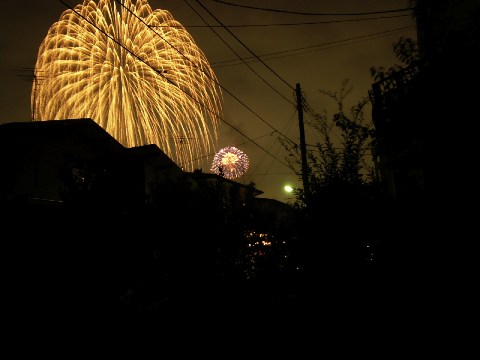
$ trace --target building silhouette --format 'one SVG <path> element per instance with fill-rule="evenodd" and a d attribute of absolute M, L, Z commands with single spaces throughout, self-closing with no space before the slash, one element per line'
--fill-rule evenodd
<path fill-rule="evenodd" d="M 233 191 L 240 201 L 245 198 L 247 191 L 254 197 L 261 195 L 261 191 L 214 174 L 208 174 L 197 171 L 193 173 L 185 172 L 177 165 L 156 145 L 146 145 L 127 149 L 91 119 L 69 119 L 34 122 L 16 122 L 0 125 L 0 161 L 3 175 L 0 180 L 0 197 L 4 205 L 23 206 L 25 211 L 28 206 L 42 206 L 53 209 L 74 205 L 87 204 L 88 197 L 92 197 L 92 205 L 98 206 L 102 201 L 117 213 L 127 213 L 152 202 L 153 192 L 163 185 L 187 184 L 190 191 L 198 190 L 202 186 L 213 186 L 220 182 L 226 193 Z"/>
<path fill-rule="evenodd" d="M 250 243 L 259 244 L 258 239 L 274 239 L 267 244 L 255 245 L 259 255 L 263 247 L 284 246 L 285 232 L 277 240 L 277 234 L 293 226 L 292 207 L 276 200 L 257 198 L 263 193 L 252 185 L 244 185 L 217 175 L 204 173 L 200 170 L 185 172 L 155 145 L 125 148 L 91 119 L 69 119 L 34 122 L 13 122 L 0 125 L 0 214 L 3 251 L 9 256 L 5 264 L 9 270 L 7 286 L 12 297 L 9 303 L 11 308 L 29 315 L 50 314 L 94 313 L 133 308 L 137 311 L 151 310 L 157 313 L 176 314 L 199 305 L 200 300 L 215 297 L 219 290 L 212 287 L 216 276 L 229 276 L 240 251 Z"/>

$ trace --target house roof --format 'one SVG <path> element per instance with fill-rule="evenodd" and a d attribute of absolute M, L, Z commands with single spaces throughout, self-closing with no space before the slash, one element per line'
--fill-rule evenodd
<path fill-rule="evenodd" d="M 216 181 L 227 183 L 231 184 L 232 186 L 239 187 L 247 188 L 251 186 L 243 184 L 230 179 L 228 179 L 217 174 L 212 173 L 194 172 L 194 176 L 201 177 L 205 179 L 212 179 Z M 263 191 L 259 190 L 260 189 L 253 188 L 253 195 L 256 196 L 263 194 Z"/>
<path fill-rule="evenodd" d="M 155 144 L 151 144 L 149 145 L 139 146 L 126 149 L 129 154 L 135 157 L 139 157 L 143 159 L 150 159 L 154 161 L 157 166 L 164 168 L 174 168 L 179 171 L 183 170 Z"/>
<path fill-rule="evenodd" d="M 84 119 L 52 120 L 44 121 L 18 122 L 13 122 L 0 125 L 0 136 L 3 146 L 8 146 L 19 145 L 25 142 L 29 144 L 48 141 L 50 139 L 58 139 L 74 141 L 74 140 L 83 141 L 88 138 L 90 144 L 94 144 L 96 148 L 100 148 L 104 151 L 113 152 L 120 152 L 125 150 L 125 147 L 116 140 L 92 119 L 86 118 Z"/>
<path fill-rule="evenodd" d="M 157 167 L 174 169 L 183 172 L 181 168 L 160 149 L 157 145 L 153 144 L 129 148 L 125 147 L 93 120 L 89 118 L 81 119 L 51 120 L 42 121 L 13 122 L 0 125 L 0 149 L 5 152 L 13 148 L 26 147 L 36 148 L 35 143 L 42 147 L 46 144 L 51 144 L 55 147 L 69 146 L 73 148 L 77 144 L 87 144 L 91 152 L 98 154 L 124 154 L 152 162 Z M 251 187 L 212 173 L 201 173 L 193 172 L 194 177 L 213 180 L 231 184 L 233 186 L 243 188 Z M 262 195 L 263 191 L 253 188 L 253 196 Z"/>

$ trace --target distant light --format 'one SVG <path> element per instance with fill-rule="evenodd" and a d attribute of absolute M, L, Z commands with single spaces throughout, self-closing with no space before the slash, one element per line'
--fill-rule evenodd
<path fill-rule="evenodd" d="M 294 191 L 292 190 L 294 190 L 292 186 L 289 185 L 285 185 L 284 188 L 285 191 L 290 193 Z"/>

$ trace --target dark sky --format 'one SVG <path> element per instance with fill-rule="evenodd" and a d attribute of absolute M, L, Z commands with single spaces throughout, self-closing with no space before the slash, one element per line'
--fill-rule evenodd
<path fill-rule="evenodd" d="M 369 70 L 371 66 L 390 66 L 397 62 L 392 51 L 392 44 L 401 37 L 416 38 L 415 23 L 409 12 L 382 13 L 358 16 L 323 16 L 292 13 L 371 13 L 409 7 L 409 0 L 262 0 L 228 0 L 224 2 L 252 7 L 282 10 L 290 12 L 264 11 L 230 5 L 212 0 L 202 0 L 203 7 L 195 0 L 149 0 L 150 7 L 170 11 L 176 20 L 186 27 L 209 59 L 221 85 L 228 93 L 224 91 L 223 123 L 220 124 L 219 149 L 225 146 L 236 146 L 247 154 L 250 160 L 250 168 L 247 174 L 236 180 L 243 183 L 253 182 L 265 193 L 261 196 L 287 202 L 291 196 L 284 191 L 284 185 L 301 186 L 299 179 L 285 164 L 287 155 L 273 130 L 279 131 L 299 143 L 298 117 L 295 107 L 290 103 L 295 101 L 293 88 L 299 83 L 310 106 L 316 113 L 326 110 L 331 114 L 335 108 L 332 100 L 321 94 L 320 89 L 338 90 L 342 81 L 347 78 L 354 91 L 347 99 L 347 105 L 351 105 L 367 94 L 372 82 Z M 39 46 L 49 28 L 68 7 L 57 0 L 16 0 L 2 3 L 0 47 L 1 54 L 0 123 L 30 121 L 30 96 L 32 84 L 28 71 L 15 70 L 34 67 Z M 255 73 L 242 63 L 224 42 L 242 56 L 251 57 L 253 53 L 261 58 L 268 68 L 258 60 L 250 63 Z M 211 25 L 220 25 L 211 14 L 228 27 L 235 37 L 224 29 L 215 27 L 222 40 L 208 27 L 195 27 L 204 24 L 199 14 Z M 312 144 L 319 140 L 314 131 L 306 126 L 306 143 Z M 204 172 L 209 172 L 213 155 L 205 161 Z M 350 21 L 378 17 L 388 18 L 361 21 Z M 70 0 L 65 2 L 76 6 L 80 1 Z M 274 58 L 261 56 L 276 53 Z M 285 24 L 276 27 L 271 24 Z M 305 120 L 312 116 L 305 114 Z"/>

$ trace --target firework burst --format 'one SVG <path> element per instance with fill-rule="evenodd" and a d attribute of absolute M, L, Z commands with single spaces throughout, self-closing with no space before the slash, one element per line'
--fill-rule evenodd
<path fill-rule="evenodd" d="M 232 147 L 226 147 L 217 152 L 215 156 L 212 164 L 211 171 L 226 178 L 230 179 L 234 179 L 239 177 L 245 174 L 249 167 L 249 161 L 247 155 L 243 152 L 235 147 L 231 146 Z"/>
<path fill-rule="evenodd" d="M 147 0 L 125 0 L 121 1 L 105 0 L 92 1 L 86 0 L 82 4 L 65 11 L 57 22 L 51 26 L 39 49 L 35 70 L 36 74 L 41 81 L 33 86 L 31 100 L 35 120 L 91 118 L 124 146 L 129 147 L 156 144 L 170 157 L 189 171 L 200 165 L 199 160 L 214 149 L 217 141 L 218 119 L 222 110 L 222 95 L 215 75 L 206 57 L 187 30 L 165 10 L 152 10 Z"/>

